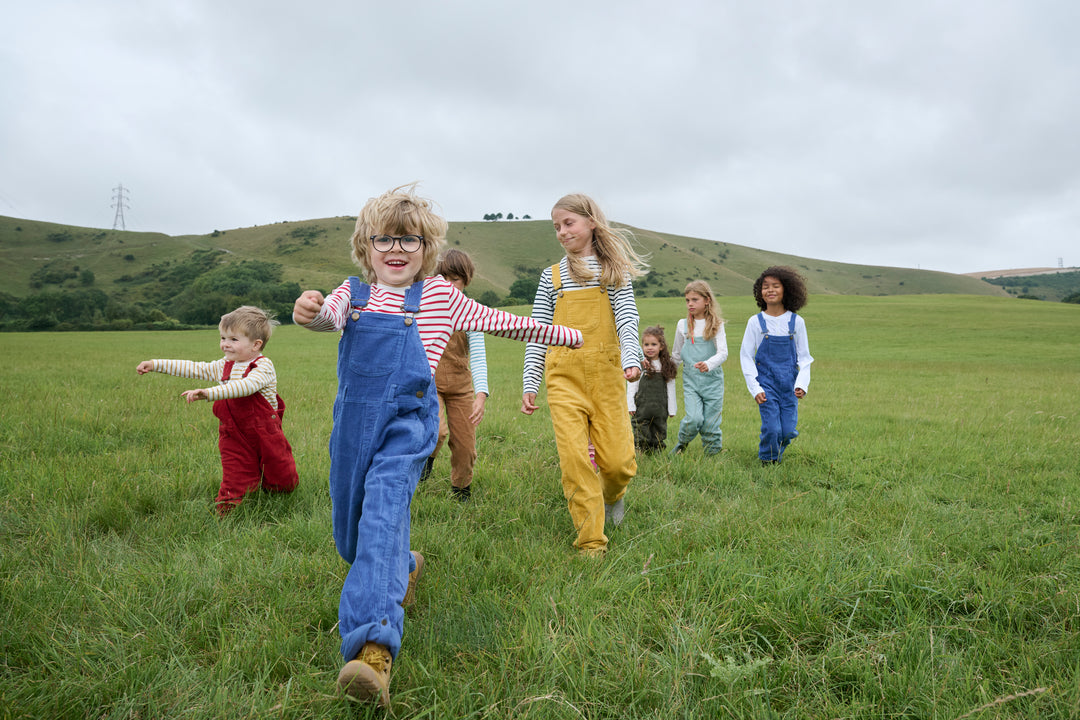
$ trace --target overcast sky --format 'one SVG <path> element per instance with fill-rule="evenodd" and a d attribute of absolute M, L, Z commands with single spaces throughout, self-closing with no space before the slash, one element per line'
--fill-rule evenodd
<path fill-rule="evenodd" d="M 451 221 L 478 221 L 489 211 L 548 218 L 552 203 L 568 191 L 592 194 L 611 219 L 648 229 L 836 261 L 961 272 L 1080 264 L 1080 3 L 1075 0 L 987 0 L 980 2 L 825 0 L 710 0 L 701 2 L 616 0 L 483 1 L 253 0 L 40 0 L 5 4 L 0 69 L 0 215 L 99 228 L 113 227 L 116 186 L 124 184 L 126 229 L 191 235 L 276 222 L 355 214 L 369 197 L 414 180 Z"/>

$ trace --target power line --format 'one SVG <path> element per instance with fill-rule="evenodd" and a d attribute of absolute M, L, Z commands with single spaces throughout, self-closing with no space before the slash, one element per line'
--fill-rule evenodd
<path fill-rule="evenodd" d="M 126 230 L 126 228 L 123 211 L 125 208 L 130 210 L 127 204 L 127 200 L 126 193 L 129 191 L 123 187 L 122 183 L 119 183 L 117 187 L 112 189 L 114 193 L 112 206 L 115 210 L 113 229 L 117 229 Z"/>

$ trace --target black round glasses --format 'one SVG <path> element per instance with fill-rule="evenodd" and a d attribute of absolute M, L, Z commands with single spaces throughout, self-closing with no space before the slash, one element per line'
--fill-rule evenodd
<path fill-rule="evenodd" d="M 396 243 L 404 253 L 413 253 L 420 249 L 423 243 L 423 235 L 408 234 L 400 236 L 380 235 L 374 235 L 370 236 L 370 240 L 374 249 L 380 252 L 386 253 L 391 251 Z"/>

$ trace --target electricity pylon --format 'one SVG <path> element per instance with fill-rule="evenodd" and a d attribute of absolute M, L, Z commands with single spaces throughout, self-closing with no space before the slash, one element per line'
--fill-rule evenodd
<path fill-rule="evenodd" d="M 128 192 L 123 186 L 121 182 L 117 187 L 113 189 L 115 194 L 113 197 L 114 202 L 112 206 L 115 210 L 113 229 L 117 229 L 126 230 L 126 228 L 123 211 L 125 208 L 130 209 L 127 205 L 127 200 L 126 193 Z"/>

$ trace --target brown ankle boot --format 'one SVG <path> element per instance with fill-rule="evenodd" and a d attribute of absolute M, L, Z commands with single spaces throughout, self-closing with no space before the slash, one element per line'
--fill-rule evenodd
<path fill-rule="evenodd" d="M 416 569 L 409 574 L 407 589 L 404 598 L 401 603 L 402 607 L 408 607 L 414 604 L 415 600 L 415 590 L 418 579 L 423 571 L 424 561 L 424 557 L 419 552 L 411 551 L 416 560 Z"/>
<path fill-rule="evenodd" d="M 359 700 L 376 700 L 380 707 L 388 707 L 390 700 L 388 689 L 392 659 L 390 652 L 385 646 L 373 642 L 369 642 L 364 645 L 356 658 L 345 664 L 338 676 L 338 686 L 348 695 Z"/>

